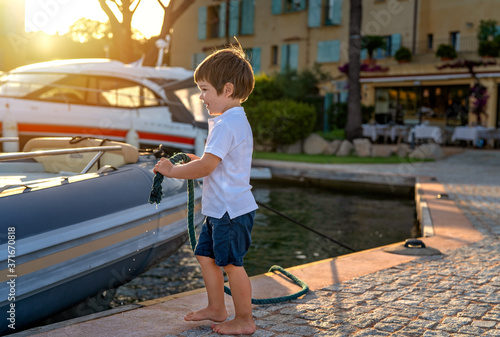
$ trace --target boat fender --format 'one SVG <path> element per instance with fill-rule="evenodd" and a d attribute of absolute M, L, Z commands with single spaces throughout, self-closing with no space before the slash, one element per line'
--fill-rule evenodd
<path fill-rule="evenodd" d="M 18 127 L 17 122 L 11 113 L 9 108 L 9 104 L 7 102 L 6 107 L 6 112 L 3 119 L 2 124 L 2 137 L 14 137 L 18 138 Z M 19 141 L 15 142 L 3 142 L 3 152 L 19 152 Z"/>
<path fill-rule="evenodd" d="M 138 148 L 139 148 L 139 136 L 133 126 L 131 126 L 126 135 L 126 143 L 127 143 Z"/>

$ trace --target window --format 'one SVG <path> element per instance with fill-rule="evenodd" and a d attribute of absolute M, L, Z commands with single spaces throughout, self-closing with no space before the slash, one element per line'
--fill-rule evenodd
<path fill-rule="evenodd" d="M 433 34 L 428 34 L 427 37 L 427 48 L 428 50 L 432 50 L 433 48 Z"/>
<path fill-rule="evenodd" d="M 209 38 L 222 38 L 227 36 L 244 35 L 254 34 L 254 0 L 227 0 L 219 2 L 217 5 L 209 6 L 203 6 L 198 8 L 198 39 L 203 40 Z"/>
<path fill-rule="evenodd" d="M 342 0 L 326 0 L 325 17 L 325 25 L 339 25 L 341 21 Z"/>
<path fill-rule="evenodd" d="M 274 66 L 278 65 L 278 47 L 277 45 L 273 45 L 271 48 L 271 65 Z"/>
<path fill-rule="evenodd" d="M 305 9 L 305 0 L 285 0 L 284 9 L 285 12 L 291 12 L 300 11 Z"/>
<path fill-rule="evenodd" d="M 298 69 L 298 44 L 286 44 L 281 46 L 281 71 L 294 70 Z"/>
<path fill-rule="evenodd" d="M 324 0 L 324 7 L 322 4 L 322 0 L 309 0 L 308 13 L 308 27 L 320 27 L 323 25 L 327 26 L 330 25 L 341 25 L 342 7 L 343 0 Z"/>
<path fill-rule="evenodd" d="M 225 34 L 225 26 L 226 25 L 222 26 L 221 15 L 220 16 L 221 7 L 226 7 L 217 5 L 215 6 L 211 6 L 207 8 L 207 36 L 211 38 L 215 38 L 220 36 L 221 31 L 220 31 L 222 28 Z"/>
<path fill-rule="evenodd" d="M 255 47 L 250 49 L 245 49 L 245 52 L 251 65 L 253 69 L 254 74 L 256 74 L 260 72 L 261 57 L 261 48 L 259 47 Z"/>
<path fill-rule="evenodd" d="M 196 69 L 197 66 L 205 59 L 206 55 L 206 54 L 202 52 L 203 53 L 197 53 L 193 54 L 192 59 L 192 69 Z"/>
<path fill-rule="evenodd" d="M 272 0 L 271 8 L 274 15 L 279 14 L 293 12 L 301 11 L 306 9 L 306 0 Z"/>
<path fill-rule="evenodd" d="M 318 41 L 317 60 L 318 63 L 333 62 L 340 62 L 340 40 L 330 40 L 328 41 Z"/>
<path fill-rule="evenodd" d="M 457 52 L 460 51 L 460 32 L 451 32 L 450 35 L 450 42 L 453 47 L 454 47 Z"/>
<path fill-rule="evenodd" d="M 128 80 L 116 78 L 99 78 L 97 83 L 98 85 L 98 89 L 110 105 L 113 106 L 129 108 L 137 108 L 147 106 L 155 106 L 159 105 L 159 101 L 151 90 L 137 83 Z"/>

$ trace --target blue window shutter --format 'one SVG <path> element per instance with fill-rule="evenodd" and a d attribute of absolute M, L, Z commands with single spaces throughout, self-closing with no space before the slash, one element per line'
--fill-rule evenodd
<path fill-rule="evenodd" d="M 289 47 L 289 65 L 290 69 L 294 70 L 298 69 L 298 59 L 299 45 L 297 44 L 290 44 Z"/>
<path fill-rule="evenodd" d="M 282 45 L 281 48 L 281 63 L 280 68 L 283 73 L 286 70 L 288 63 L 289 45 Z"/>
<path fill-rule="evenodd" d="M 300 10 L 305 10 L 306 8 L 306 0 L 301 0 L 300 5 L 299 11 Z"/>
<path fill-rule="evenodd" d="M 203 53 L 197 53 L 193 54 L 192 59 L 192 68 L 194 69 L 205 59 L 206 55 L 206 54 L 202 52 Z"/>
<path fill-rule="evenodd" d="M 360 53 L 360 57 L 362 61 L 363 60 L 367 59 L 368 55 L 368 54 L 366 49 L 362 49 Z"/>
<path fill-rule="evenodd" d="M 342 10 L 342 4 L 343 0 L 334 0 L 333 5 L 333 11 L 332 24 L 340 25 L 341 24 Z"/>
<path fill-rule="evenodd" d="M 239 34 L 239 4 L 239 0 L 231 0 L 229 4 L 229 35 L 231 36 L 235 36 Z"/>
<path fill-rule="evenodd" d="M 219 11 L 219 37 L 225 37 L 226 35 L 226 22 L 227 18 L 226 15 L 227 11 L 227 7 L 225 2 L 221 2 L 220 4 Z"/>
<path fill-rule="evenodd" d="M 260 72 L 261 62 L 261 49 L 260 47 L 256 47 L 252 49 L 251 63 L 253 70 L 254 74 L 258 74 Z"/>
<path fill-rule="evenodd" d="M 321 0 L 310 0 L 309 2 L 308 15 L 308 26 L 311 27 L 320 27 L 321 25 L 321 8 L 322 10 L 321 4 Z"/>
<path fill-rule="evenodd" d="M 395 52 L 401 47 L 401 34 L 394 34 L 392 35 L 391 36 L 391 56 L 394 56 Z"/>
<path fill-rule="evenodd" d="M 318 63 L 331 62 L 340 62 L 340 40 L 330 40 L 328 41 L 318 41 L 318 50 L 317 61 Z"/>
<path fill-rule="evenodd" d="M 205 40 L 207 36 L 207 7 L 203 6 L 198 8 L 198 39 L 203 40 Z"/>
<path fill-rule="evenodd" d="M 500 26 L 495 26 L 496 30 L 495 32 L 495 36 L 500 35 Z"/>
<path fill-rule="evenodd" d="M 377 48 L 375 51 L 375 53 L 374 58 L 377 59 L 381 59 L 385 57 L 385 53 L 384 49 L 380 48 Z"/>
<path fill-rule="evenodd" d="M 242 35 L 247 34 L 253 34 L 254 32 L 254 16 L 255 0 L 242 0 L 242 5 L 241 28 L 241 33 Z"/>
<path fill-rule="evenodd" d="M 271 8 L 273 16 L 274 15 L 283 13 L 282 12 L 282 0 L 272 0 L 272 5 L 271 3 L 272 8 Z"/>

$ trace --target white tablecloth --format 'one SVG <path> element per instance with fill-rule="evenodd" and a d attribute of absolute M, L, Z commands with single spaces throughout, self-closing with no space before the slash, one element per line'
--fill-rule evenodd
<path fill-rule="evenodd" d="M 443 142 L 443 132 L 441 128 L 436 126 L 418 125 L 410 130 L 408 137 L 408 142 L 412 142 L 412 138 L 414 135 L 415 141 L 426 140 L 432 139 L 435 143 L 442 144 Z"/>
<path fill-rule="evenodd" d="M 471 127 L 466 126 L 464 127 L 456 127 L 453 132 L 451 139 L 451 141 L 459 140 L 472 141 L 474 145 L 478 139 L 483 139 L 488 140 L 497 138 L 497 130 L 494 128 L 487 128 L 479 126 Z"/>
<path fill-rule="evenodd" d="M 409 127 L 402 125 L 393 125 L 390 130 L 390 137 L 392 142 L 395 142 L 398 137 L 402 137 L 403 140 L 408 134 Z"/>
<path fill-rule="evenodd" d="M 363 137 L 367 137 L 371 139 L 373 141 L 371 142 L 376 142 L 379 136 L 383 136 L 385 141 L 390 134 L 391 129 L 390 125 L 384 124 L 364 124 L 362 125 L 363 133 Z"/>

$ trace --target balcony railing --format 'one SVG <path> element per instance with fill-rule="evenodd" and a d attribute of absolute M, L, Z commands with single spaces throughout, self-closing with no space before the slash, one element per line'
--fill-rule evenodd
<path fill-rule="evenodd" d="M 433 38 L 431 42 L 428 39 L 416 40 L 414 55 L 434 54 L 436 51 L 440 44 L 451 44 L 451 38 Z M 460 36 L 460 37 L 455 46 L 455 48 L 458 53 L 463 52 L 475 52 L 477 53 L 479 42 L 476 36 Z M 413 51 L 413 46 L 410 41 L 405 41 L 401 44 Z"/>

